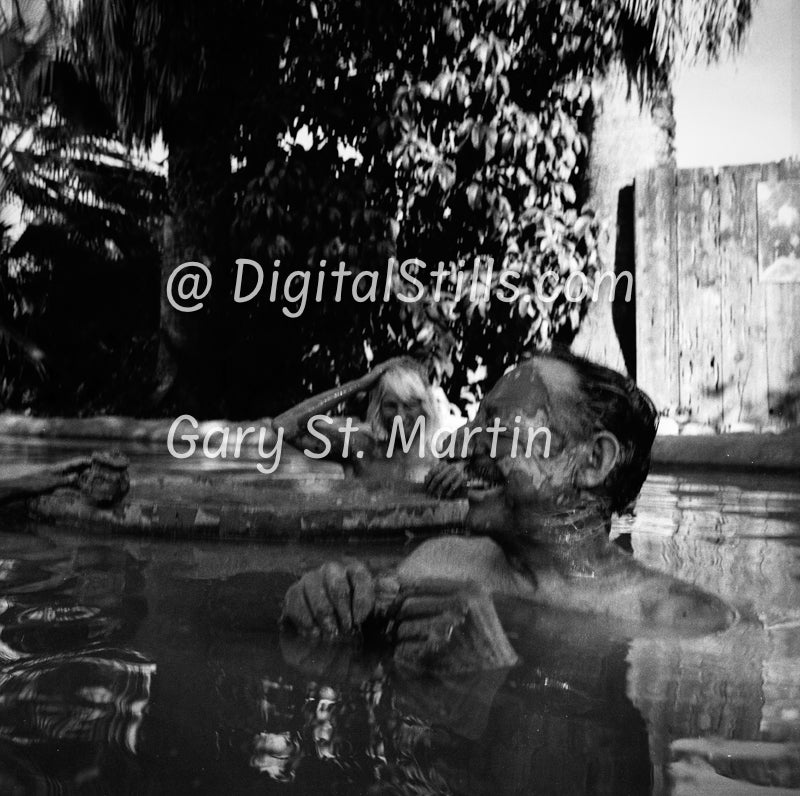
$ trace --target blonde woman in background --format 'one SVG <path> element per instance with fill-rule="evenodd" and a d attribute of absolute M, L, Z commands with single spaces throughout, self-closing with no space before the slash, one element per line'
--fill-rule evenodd
<path fill-rule="evenodd" d="M 384 362 L 362 377 L 308 399 L 275 418 L 272 426 L 284 429 L 284 439 L 314 458 L 337 459 L 343 463 L 346 471 L 360 477 L 379 480 L 398 479 L 421 482 L 436 461 L 431 447 L 433 438 L 446 419 L 442 416 L 441 404 L 421 365 L 409 357 L 401 357 Z M 364 391 L 370 391 L 366 420 L 352 417 L 329 417 L 327 413 L 346 400 Z M 309 422 L 315 415 L 326 415 L 325 419 L 317 419 L 310 427 Z M 403 450 L 403 438 L 412 442 L 407 451 Z M 351 429 L 349 435 L 344 430 L 349 422 Z M 423 443 L 420 456 L 420 438 Z"/>

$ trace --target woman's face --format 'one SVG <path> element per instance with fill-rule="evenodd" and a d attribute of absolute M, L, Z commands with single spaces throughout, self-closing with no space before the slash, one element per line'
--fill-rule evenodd
<path fill-rule="evenodd" d="M 395 422 L 395 418 L 399 417 L 407 439 L 408 438 L 417 420 L 422 415 L 422 400 L 416 398 L 405 401 L 401 400 L 396 394 L 389 392 L 382 399 L 380 405 L 380 420 L 387 432 L 391 434 Z"/>

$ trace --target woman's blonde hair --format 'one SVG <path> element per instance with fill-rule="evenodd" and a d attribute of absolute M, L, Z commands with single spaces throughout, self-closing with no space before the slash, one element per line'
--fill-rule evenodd
<path fill-rule="evenodd" d="M 433 435 L 441 427 L 441 417 L 433 389 L 421 367 L 414 360 L 409 360 L 408 364 L 400 364 L 384 373 L 376 386 L 372 389 L 366 418 L 376 439 L 383 441 L 388 440 L 389 434 L 382 421 L 381 412 L 381 405 L 385 397 L 389 395 L 395 396 L 404 403 L 419 401 L 421 405 L 421 413 L 425 419 L 424 427 L 426 442 L 429 442 Z"/>

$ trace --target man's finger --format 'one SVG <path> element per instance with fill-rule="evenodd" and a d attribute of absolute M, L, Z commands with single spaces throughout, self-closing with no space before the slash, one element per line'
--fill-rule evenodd
<path fill-rule="evenodd" d="M 331 607 L 339 629 L 343 633 L 349 633 L 353 626 L 353 619 L 351 613 L 351 591 L 347 573 L 344 567 L 336 562 L 328 562 L 321 567 L 324 586 Z"/>
<path fill-rule="evenodd" d="M 425 484 L 426 491 L 430 494 L 438 497 L 440 494 L 442 486 L 442 478 L 445 473 L 442 465 L 437 465 L 434 469 L 430 471 L 426 477 Z"/>
<path fill-rule="evenodd" d="M 463 472 L 458 466 L 452 466 L 446 474 L 446 481 L 444 486 L 445 496 L 450 497 L 454 496 L 457 493 L 464 483 Z"/>
<path fill-rule="evenodd" d="M 321 568 L 308 573 L 303 577 L 302 581 L 305 598 L 315 622 L 319 629 L 327 636 L 334 636 L 338 634 L 338 626 L 334 613 L 334 609 L 330 602 L 326 588 L 324 576 Z"/>
<path fill-rule="evenodd" d="M 64 474 L 77 471 L 81 471 L 90 467 L 92 462 L 90 457 L 77 457 L 59 463 L 53 468 L 55 472 L 64 473 Z"/>
<path fill-rule="evenodd" d="M 318 633 L 318 628 L 305 598 L 303 582 L 297 581 L 287 591 L 284 600 L 284 606 L 281 621 L 291 623 L 299 632 L 314 634 Z"/>
<path fill-rule="evenodd" d="M 403 600 L 398 613 L 398 618 L 402 620 L 416 618 L 435 617 L 444 613 L 463 616 L 467 614 L 467 609 L 463 602 L 457 596 L 453 597 L 431 596 L 421 595 L 417 596 L 413 595 Z"/>
<path fill-rule="evenodd" d="M 440 497 L 444 496 L 444 494 L 447 488 L 450 474 L 448 468 L 442 468 L 436 475 L 435 481 L 432 485 L 431 489 L 435 490 L 435 494 Z"/>
<path fill-rule="evenodd" d="M 440 479 L 438 487 L 438 497 L 443 498 L 448 497 L 450 492 L 450 472 L 442 473 L 442 477 Z"/>
<path fill-rule="evenodd" d="M 374 580 L 372 575 L 361 562 L 353 562 L 347 565 L 346 571 L 350 586 L 352 605 L 351 605 L 353 624 L 357 627 L 361 625 L 374 610 L 376 597 Z"/>

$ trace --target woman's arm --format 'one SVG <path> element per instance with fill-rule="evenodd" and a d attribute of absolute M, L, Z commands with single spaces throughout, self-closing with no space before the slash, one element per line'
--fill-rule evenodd
<path fill-rule="evenodd" d="M 403 359 L 395 358 L 382 363 L 366 374 L 343 385 L 328 390 L 305 400 L 274 418 L 272 422 L 274 428 L 284 427 L 285 439 L 292 440 L 307 432 L 307 421 L 316 414 L 325 414 L 341 402 L 360 392 L 371 389 L 385 372 Z"/>

